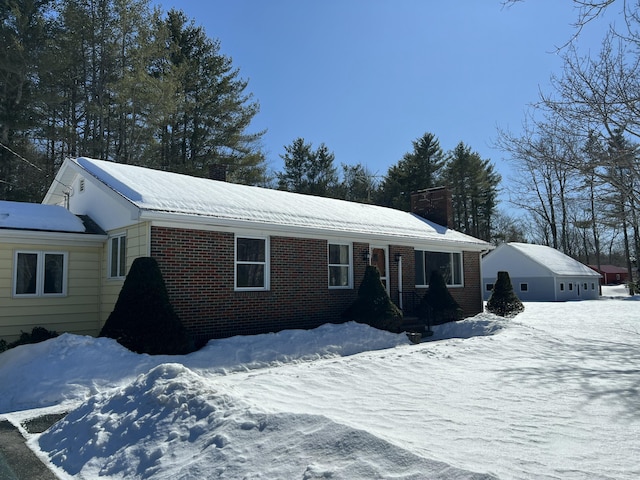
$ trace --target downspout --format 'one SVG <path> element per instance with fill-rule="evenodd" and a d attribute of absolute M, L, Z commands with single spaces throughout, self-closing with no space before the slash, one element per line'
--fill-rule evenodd
<path fill-rule="evenodd" d="M 398 283 L 399 301 L 399 305 L 398 305 L 401 310 L 404 310 L 403 305 L 403 280 L 402 282 L 403 272 L 402 265 L 403 265 L 402 261 L 402 257 L 403 256 L 399 255 L 398 260 Z"/>
<path fill-rule="evenodd" d="M 479 313 L 484 311 L 484 306 L 485 288 L 482 264 L 483 257 L 493 249 L 484 249 L 479 252 L 479 277 L 480 309 Z M 464 267 L 463 269 L 463 276 L 464 274 Z"/>

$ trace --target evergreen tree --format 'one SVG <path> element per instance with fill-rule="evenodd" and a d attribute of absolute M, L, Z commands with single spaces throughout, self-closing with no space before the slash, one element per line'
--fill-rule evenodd
<path fill-rule="evenodd" d="M 168 52 L 156 60 L 156 76 L 175 88 L 169 95 L 175 101 L 165 105 L 165 116 L 156 119 L 156 134 L 161 140 L 156 152 L 159 156 L 162 168 L 198 176 L 208 176 L 210 163 L 227 164 L 229 180 L 255 184 L 264 177 L 264 157 L 257 147 L 262 132 L 253 134 L 247 133 L 248 126 L 259 109 L 258 103 L 252 101 L 252 96 L 245 93 L 248 82 L 239 78 L 239 71 L 233 67 L 231 59 L 220 54 L 220 43 L 209 39 L 201 27 L 197 27 L 180 11 L 170 10 L 165 20 L 157 25 L 157 38 Z"/>
<path fill-rule="evenodd" d="M 32 138 L 39 115 L 38 108 L 42 101 L 38 89 L 38 72 L 49 67 L 43 63 L 46 41 L 52 24 L 46 15 L 53 1 L 42 0 L 38 1 L 3 2 L 0 11 L 0 182 L 0 199 L 27 201 L 35 198 L 40 201 L 42 193 L 46 190 L 50 172 L 42 155 L 33 148 Z"/>
<path fill-rule="evenodd" d="M 323 142 L 314 152 L 311 143 L 306 143 L 303 138 L 298 138 L 289 146 L 284 146 L 286 153 L 280 157 L 284 160 L 284 172 L 277 173 L 279 189 L 292 192 L 310 194 L 320 196 L 335 196 L 338 192 L 338 182 L 337 171 L 334 165 L 334 155 Z"/>
<path fill-rule="evenodd" d="M 487 311 L 503 317 L 510 317 L 516 315 L 524 310 L 524 306 L 514 292 L 508 272 L 504 271 L 499 271 L 496 282 L 494 285 L 491 296 L 487 303 L 486 307 Z"/>
<path fill-rule="evenodd" d="M 381 184 L 376 200 L 378 204 L 406 211 L 410 210 L 410 198 L 412 192 L 423 189 L 437 186 L 444 166 L 444 155 L 437 138 L 432 133 L 425 133 L 423 136 L 413 142 L 413 151 L 405 154 L 399 162 L 391 167 Z"/>
<path fill-rule="evenodd" d="M 155 259 L 148 257 L 139 257 L 134 260 L 115 305 L 100 333 L 100 336 L 112 338 L 128 349 L 137 353 L 158 354 L 186 354 L 192 349 L 190 340 L 179 318 L 175 313 L 169 299 L 162 275 Z"/>
<path fill-rule="evenodd" d="M 372 327 L 397 333 L 400 332 L 403 316 L 401 311 L 391 300 L 385 288 L 380 279 L 380 273 L 376 266 L 370 265 L 366 267 L 363 280 L 358 290 L 358 295 L 355 301 L 343 312 L 342 317 L 346 320 L 350 320 L 370 325 Z"/>
<path fill-rule="evenodd" d="M 364 203 L 371 203 L 372 199 L 376 192 L 377 187 L 377 183 L 374 175 L 368 171 L 366 167 L 359 163 L 354 166 L 342 164 L 342 181 L 339 187 L 337 197 L 349 201 Z"/>
<path fill-rule="evenodd" d="M 296 138 L 290 146 L 284 146 L 286 153 L 280 157 L 284 160 L 284 171 L 276 174 L 278 179 L 278 189 L 283 190 L 300 193 L 304 190 L 306 182 L 306 172 L 313 156 L 312 145 L 305 143 L 304 138 Z"/>
<path fill-rule="evenodd" d="M 469 147 L 460 142 L 456 148 L 448 154 L 445 172 L 446 183 L 452 189 L 452 197 L 454 229 L 487 241 L 491 240 L 492 228 L 492 221 L 496 213 L 498 186 L 502 177 L 496 172 L 489 160 L 482 160 L 477 152 L 472 152 Z"/>
<path fill-rule="evenodd" d="M 230 59 L 220 53 L 220 42 L 211 39 L 181 12 L 171 10 L 165 15 L 158 9 L 151 10 L 151 0 L 34 0 L 7 3 L 0 11 L 0 141 L 6 148 L 0 148 L 0 198 L 38 202 L 65 157 L 82 155 L 203 176 L 209 176 L 209 164 L 226 164 L 229 181 L 256 184 L 264 181 L 266 166 L 259 142 L 263 132 L 249 133 L 249 125 L 259 108 Z"/>
<path fill-rule="evenodd" d="M 439 271 L 435 270 L 431 272 L 429 280 L 429 288 L 423 297 L 418 307 L 421 317 L 426 318 L 430 318 L 430 324 L 435 325 L 460 320 L 462 315 L 462 311 L 459 305 L 452 296 L 447 287 L 443 276 Z"/>

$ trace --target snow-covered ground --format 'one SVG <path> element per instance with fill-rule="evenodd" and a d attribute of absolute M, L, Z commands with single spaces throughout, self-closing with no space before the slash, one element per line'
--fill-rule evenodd
<path fill-rule="evenodd" d="M 39 344 L 15 348 L 0 355 L 0 414 L 15 424 L 46 413 L 69 411 L 67 416 L 43 434 L 26 434 L 30 446 L 64 479 L 205 479 L 426 479 L 640 479 L 640 297 L 625 297 L 622 290 L 608 287 L 602 300 L 560 303 L 527 303 L 525 311 L 511 320 L 487 314 L 437 328 L 432 341 L 413 346 L 405 336 L 381 332 L 359 324 L 326 325 L 313 331 L 288 331 L 275 334 L 211 341 L 204 349 L 184 357 L 134 355 L 110 340 L 66 335 Z"/>

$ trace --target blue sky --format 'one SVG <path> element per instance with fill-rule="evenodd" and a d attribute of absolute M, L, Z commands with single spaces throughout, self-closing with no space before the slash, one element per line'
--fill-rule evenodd
<path fill-rule="evenodd" d="M 252 124 L 252 130 L 267 129 L 263 142 L 271 170 L 281 171 L 284 147 L 300 136 L 317 147 L 322 142 L 335 154 L 335 165 L 363 163 L 373 173 L 381 176 L 407 152 L 412 151 L 412 141 L 429 131 L 437 137 L 444 151 L 451 150 L 461 141 L 494 163 L 506 182 L 511 174 L 505 154 L 492 148 L 499 127 L 518 133 L 528 105 L 538 99 L 539 88 L 548 91 L 550 74 L 561 73 L 562 63 L 556 49 L 572 37 L 577 13 L 570 0 L 526 0 L 505 9 L 500 0 L 192 0 L 156 0 L 163 9 L 179 8 L 204 29 L 209 37 L 220 39 L 222 53 L 232 58 L 242 77 L 249 80 L 248 88 L 262 108 Z M 601 21 L 590 24 L 579 36 L 579 50 L 597 52 L 607 24 Z"/>

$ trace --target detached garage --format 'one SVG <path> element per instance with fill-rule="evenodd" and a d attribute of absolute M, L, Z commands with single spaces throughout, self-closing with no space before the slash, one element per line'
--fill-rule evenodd
<path fill-rule="evenodd" d="M 508 271 L 516 295 L 523 301 L 557 301 L 599 299 L 599 287 L 600 275 L 585 265 L 550 247 L 539 245 L 519 243 L 504 243 L 486 255 L 482 261 L 483 293 L 484 299 L 488 301 L 499 271 Z"/>

